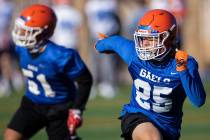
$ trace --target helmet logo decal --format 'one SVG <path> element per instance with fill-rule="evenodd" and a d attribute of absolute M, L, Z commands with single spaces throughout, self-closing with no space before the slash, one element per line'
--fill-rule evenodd
<path fill-rule="evenodd" d="M 25 16 L 20 16 L 20 18 L 26 22 L 28 21 L 28 18 L 24 17 Z"/>
<path fill-rule="evenodd" d="M 146 33 L 158 33 L 158 31 L 151 28 L 151 26 L 145 26 L 141 25 L 139 26 L 138 27 L 138 32 L 141 31 L 139 32 Z"/>

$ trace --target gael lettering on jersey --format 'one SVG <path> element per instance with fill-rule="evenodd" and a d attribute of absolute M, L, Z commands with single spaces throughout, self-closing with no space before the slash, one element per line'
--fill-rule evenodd
<path fill-rule="evenodd" d="M 139 76 L 140 74 L 140 76 L 145 78 L 149 80 L 154 82 L 158 82 L 158 83 L 163 79 L 163 82 L 168 82 L 172 81 L 168 78 L 166 78 L 162 79 L 164 78 L 155 75 L 151 73 L 151 72 L 144 69 L 141 69 L 140 72 Z"/>

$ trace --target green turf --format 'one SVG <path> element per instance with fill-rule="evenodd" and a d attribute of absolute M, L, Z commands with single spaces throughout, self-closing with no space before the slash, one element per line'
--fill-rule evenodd
<path fill-rule="evenodd" d="M 130 87 L 126 86 L 122 86 L 120 89 L 118 94 L 116 98 L 112 100 L 105 100 L 99 97 L 94 100 L 88 101 L 87 109 L 84 114 L 84 120 L 83 127 L 79 129 L 79 133 L 84 140 L 120 140 L 121 138 L 119 137 L 120 133 L 120 122 L 117 118 L 123 104 L 128 103 L 130 96 Z M 210 84 L 206 84 L 205 89 L 206 89 L 207 97 L 206 104 L 200 109 L 195 107 L 190 104 L 188 100 L 185 101 L 183 112 L 184 110 L 184 115 L 183 119 L 181 140 L 210 140 L 210 97 L 207 95 L 210 91 Z M 17 93 L 16 93 L 11 96 L 6 98 L 0 98 L 0 140 L 2 140 L 3 131 L 11 117 L 14 112 L 18 106 L 22 95 Z M 36 135 L 31 140 L 48 140 L 44 130 L 42 130 Z"/>

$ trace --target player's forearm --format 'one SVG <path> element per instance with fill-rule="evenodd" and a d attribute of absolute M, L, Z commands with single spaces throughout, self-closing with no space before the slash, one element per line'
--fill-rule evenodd
<path fill-rule="evenodd" d="M 73 108 L 77 109 L 84 110 L 89 96 L 91 88 L 93 81 L 92 82 L 92 77 L 88 69 L 85 69 L 87 70 L 83 73 L 77 78 L 75 79 L 76 83 L 77 81 L 78 87 L 75 100 L 73 106 Z"/>
<path fill-rule="evenodd" d="M 134 42 L 121 36 L 112 36 L 101 40 L 96 43 L 96 50 L 100 52 L 101 53 L 103 53 L 107 51 L 111 51 L 116 53 L 128 64 L 130 63 L 133 57 L 133 54 L 135 50 L 135 46 Z"/>
<path fill-rule="evenodd" d="M 194 71 L 193 75 L 190 74 L 188 70 L 181 72 L 180 75 L 181 81 L 184 89 L 188 97 L 193 104 L 198 107 L 202 106 L 205 102 L 206 96 L 206 94 L 202 83 L 199 75 L 198 71 Z"/>
<path fill-rule="evenodd" d="M 117 42 L 120 40 L 117 38 L 121 38 L 118 36 L 110 36 L 112 37 L 108 37 L 98 41 L 96 44 L 96 50 L 101 53 L 108 51 L 114 51 L 116 54 L 119 48 L 119 46 Z"/>

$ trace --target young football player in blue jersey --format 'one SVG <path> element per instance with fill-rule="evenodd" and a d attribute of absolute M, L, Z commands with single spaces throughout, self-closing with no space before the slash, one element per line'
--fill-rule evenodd
<path fill-rule="evenodd" d="M 120 36 L 104 37 L 96 43 L 96 50 L 102 53 L 115 52 L 123 59 L 128 66 L 128 69 L 133 80 L 130 103 L 124 105 L 120 116 L 121 122 L 122 136 L 126 140 L 178 140 L 180 136 L 181 125 L 183 113 L 182 112 L 182 108 L 186 97 L 190 100 L 192 104 L 198 107 L 202 106 L 205 102 L 206 95 L 198 71 L 198 65 L 195 59 L 184 51 L 176 50 L 176 47 L 173 45 L 176 37 L 177 26 L 175 18 L 172 14 L 167 11 L 159 9 L 155 9 L 145 13 L 145 15 L 140 19 L 138 27 L 134 34 L 134 41 L 126 39 Z"/>
<path fill-rule="evenodd" d="M 29 139 L 42 128 L 46 128 L 47 134 L 50 140 L 71 140 L 76 139 L 76 130 L 82 123 L 82 114 L 88 99 L 90 90 L 92 83 L 92 77 L 89 71 L 77 52 L 75 50 L 66 48 L 55 44 L 48 40 L 53 33 L 56 23 L 56 17 L 52 9 L 47 6 L 39 4 L 34 4 L 25 8 L 15 22 L 15 26 L 12 33 L 14 41 L 16 44 L 16 51 L 19 57 L 19 61 L 22 71 L 26 78 L 26 92 L 22 99 L 21 105 L 20 106 L 14 115 L 7 128 L 4 135 L 4 140 L 21 140 Z"/>

